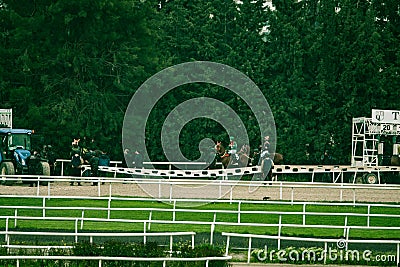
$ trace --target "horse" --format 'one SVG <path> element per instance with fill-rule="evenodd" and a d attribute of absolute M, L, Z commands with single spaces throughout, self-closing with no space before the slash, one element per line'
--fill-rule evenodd
<path fill-rule="evenodd" d="M 236 163 L 226 151 L 224 147 L 221 142 L 217 141 L 215 148 L 217 157 L 219 158 L 222 164 L 224 169 L 226 169 L 233 166 L 237 166 L 239 168 L 246 167 L 250 161 L 251 159 L 249 155 L 250 155 L 250 146 L 248 145 L 243 145 L 237 154 L 238 154 L 239 158 L 237 161 L 237 165 L 233 165 Z"/>
<path fill-rule="evenodd" d="M 398 155 L 394 155 L 391 157 L 391 161 L 390 165 L 393 166 L 400 166 L 400 157 Z"/>
<path fill-rule="evenodd" d="M 259 163 L 261 166 L 262 177 L 264 177 L 264 179 L 271 178 L 269 179 L 273 180 L 272 173 L 272 167 L 275 165 L 282 165 L 284 160 L 284 158 L 282 154 L 278 153 L 271 153 L 269 158 L 260 159 L 260 161 Z M 268 173 L 265 172 L 269 171 L 268 172 Z"/>

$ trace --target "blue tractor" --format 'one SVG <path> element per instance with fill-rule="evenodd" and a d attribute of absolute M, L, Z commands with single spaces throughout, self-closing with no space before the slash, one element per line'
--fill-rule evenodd
<path fill-rule="evenodd" d="M 34 174 L 48 176 L 50 175 L 50 167 L 48 161 L 31 152 L 31 138 L 32 130 L 4 128 L 0 128 L 0 175 L 2 184 L 11 184 L 16 181 L 11 181 L 6 179 L 5 175 L 26 174 Z"/>

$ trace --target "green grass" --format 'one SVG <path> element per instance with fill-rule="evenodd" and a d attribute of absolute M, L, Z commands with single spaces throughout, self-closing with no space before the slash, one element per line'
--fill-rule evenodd
<path fill-rule="evenodd" d="M 132 211 L 126 210 L 111 210 L 110 219 L 148 220 L 151 212 L 151 220 L 173 221 L 173 208 L 171 204 L 154 201 L 142 201 L 131 199 L 133 200 L 111 200 L 111 208 L 143 208 L 166 209 L 166 211 L 153 210 L 155 211 L 143 210 Z M 83 209 L 85 218 L 107 218 L 108 214 L 106 210 L 91 210 L 86 208 L 107 208 L 109 201 L 102 199 L 85 200 L 77 199 L 50 199 L 46 201 L 46 207 L 75 207 L 72 209 L 46 210 L 46 217 L 62 217 L 81 218 Z M 204 211 L 200 213 L 194 212 L 175 212 L 175 220 L 180 221 L 213 222 L 214 218 L 213 210 L 238 211 L 238 203 L 210 203 L 205 205 L 189 208 Z M 310 205 L 306 205 L 307 212 L 328 213 L 350 213 L 354 214 L 347 217 L 347 226 L 366 226 L 368 218 L 354 215 L 367 213 L 367 207 L 332 205 Z M 281 219 L 281 224 L 303 224 L 303 214 L 248 214 L 244 213 L 240 215 L 240 223 L 278 224 Z M 144 223 L 84 221 L 83 231 L 118 231 L 143 232 Z M 16 228 L 25 229 L 72 231 L 75 227 L 75 221 L 59 220 L 55 221 L 47 220 L 18 220 Z M 243 202 L 240 206 L 240 211 L 281 212 L 303 212 L 303 204 L 283 204 L 267 202 L 253 204 Z M 292 236 L 327 237 L 336 238 L 343 235 L 343 228 L 336 229 L 288 227 L 284 226 L 281 235 Z M 230 232 L 277 235 L 278 227 L 246 225 L 215 225 L 215 232 Z M 152 222 L 150 232 L 181 231 L 191 231 L 209 233 L 211 228 L 209 224 L 183 224 L 161 223 Z M 376 239 L 400 239 L 400 230 L 350 229 L 350 238 Z M 309 214 L 306 218 L 306 225 L 334 225 L 341 226 L 345 225 L 346 216 L 341 215 L 319 216 Z M 0 198 L 0 206 L 35 206 L 40 207 L 44 204 L 41 199 L 33 198 L 16 198 Z M 370 226 L 400 226 L 400 218 L 381 218 L 371 217 L 369 222 Z M 216 223 L 238 223 L 238 215 L 234 213 L 217 213 L 215 219 Z M 389 207 L 371 207 L 370 212 L 374 214 L 400 214 L 400 209 Z M 18 216 L 42 217 L 43 213 L 42 208 L 37 210 L 22 208 L 18 210 Z M 0 216 L 13 216 L 15 211 L 10 208 L 0 209 Z M 4 229 L 6 225 L 5 219 L 0 219 L 0 228 Z M 9 227 L 14 227 L 14 220 L 10 219 Z M 183 206 L 176 209 L 185 209 Z"/>

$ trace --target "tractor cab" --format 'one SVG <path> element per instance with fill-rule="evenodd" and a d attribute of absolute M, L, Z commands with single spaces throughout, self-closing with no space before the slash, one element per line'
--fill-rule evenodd
<path fill-rule="evenodd" d="M 28 173 L 28 160 L 31 155 L 31 137 L 32 131 L 23 129 L 15 129 L 1 128 L 0 131 L 1 144 L 0 145 L 0 162 L 9 161 L 14 163 L 15 171 L 19 173 Z"/>
<path fill-rule="evenodd" d="M 33 132 L 32 130 L 20 129 L 0 128 L 0 174 L 2 175 L 26 174 L 31 174 L 50 175 L 50 168 L 48 162 L 38 157 L 31 153 L 31 136 Z M 4 179 L 3 175 L 2 179 Z"/>

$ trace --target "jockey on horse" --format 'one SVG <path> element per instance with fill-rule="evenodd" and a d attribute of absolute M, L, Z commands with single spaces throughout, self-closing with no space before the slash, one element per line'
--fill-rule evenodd
<path fill-rule="evenodd" d="M 228 154 L 229 154 L 232 160 L 232 163 L 237 163 L 237 162 L 239 159 L 239 155 L 237 153 L 237 142 L 235 141 L 233 136 L 231 137 L 230 138 L 230 142 L 228 146 L 229 146 Z"/>

